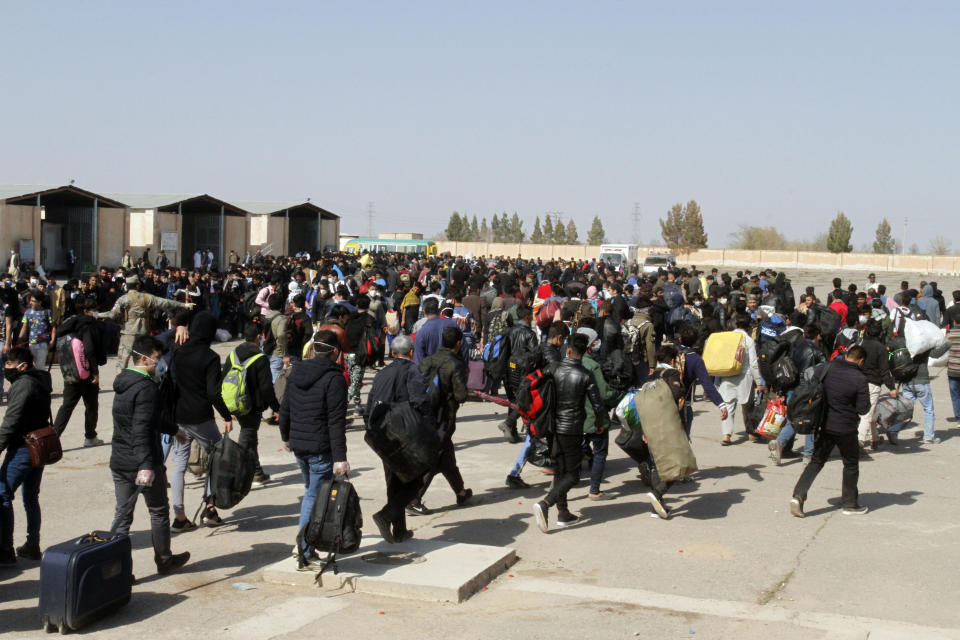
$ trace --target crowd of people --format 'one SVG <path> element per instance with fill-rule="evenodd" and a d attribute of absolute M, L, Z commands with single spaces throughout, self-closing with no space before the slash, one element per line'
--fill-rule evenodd
<path fill-rule="evenodd" d="M 178 269 L 164 259 L 152 264 L 148 255 L 59 284 L 40 272 L 18 269 L 2 278 L 0 329 L 7 392 L 0 437 L 0 566 L 41 557 L 39 489 L 44 468 L 31 466 L 24 435 L 50 423 L 62 435 L 78 402 L 84 402 L 84 447 L 104 444 L 98 436 L 101 367 L 116 353 L 110 467 L 116 489 L 116 531 L 129 531 L 133 513 L 124 507 L 139 488 L 149 509 L 157 570 L 167 574 L 186 563 L 190 553 L 172 553 L 170 536 L 198 527 L 184 505 L 184 479 L 194 441 L 207 451 L 237 424 L 239 445 L 256 454 L 261 425 L 276 425 L 285 447 L 292 452 L 305 482 L 299 525 L 305 526 L 324 480 L 349 471 L 346 430 L 362 427 L 378 404 L 407 403 L 440 438 L 435 464 L 424 477 L 404 480 L 386 465 L 386 505 L 371 517 L 386 542 L 401 542 L 412 536 L 405 518 L 431 513 L 423 498 L 435 474 L 443 474 L 459 507 L 469 505 L 473 494 L 459 471 L 453 442 L 459 407 L 471 398 L 501 398 L 508 409 L 498 428 L 509 443 L 523 443 L 505 478 L 507 489 L 528 489 L 521 472 L 531 462 L 553 477 L 549 491 L 533 508 L 538 527 L 547 532 L 552 508 L 558 528 L 578 522 L 566 499 L 587 467 L 590 501 L 609 498 L 602 488 L 616 406 L 630 390 L 662 377 L 674 390 L 680 425 L 689 437 L 696 386 L 717 409 L 719 445 L 734 445 L 739 411 L 747 439 L 766 443 L 774 464 L 801 455 L 807 464 L 792 497 L 791 512 L 801 517 L 808 488 L 835 446 L 844 460 L 844 513 L 863 513 L 857 498 L 858 459 L 885 443 L 895 447 L 903 423 L 879 428 L 874 417 L 883 387 L 924 407 L 923 444 L 939 444 L 928 360 L 949 353 L 948 373 L 955 420 L 960 412 L 960 290 L 945 301 L 935 282 L 903 283 L 892 293 L 871 274 L 867 283 L 844 283 L 837 277 L 823 299 L 813 287 L 796 293 L 786 274 L 767 270 L 724 273 L 687 268 L 643 274 L 637 264 L 384 254 L 269 257 L 231 254 L 222 272 L 204 250 L 194 257 L 194 269 Z M 789 400 L 792 390 L 777 387 L 768 365 L 771 358 L 789 357 L 800 379 L 822 379 L 827 411 L 824 429 L 805 437 L 801 452 L 795 451 L 796 429 L 787 421 L 775 439 L 766 440 L 751 417 L 771 399 Z M 914 355 L 909 378 L 893 377 L 887 344 L 907 320 L 925 319 L 948 330 L 946 348 Z M 519 406 L 531 373 L 548 370 L 554 384 L 548 451 L 532 432 Z M 743 334 L 743 368 L 733 376 L 711 376 L 702 354 L 710 335 L 726 330 Z M 51 419 L 52 363 L 65 341 L 83 354 L 81 371 L 64 370 L 62 404 Z M 655 514 L 669 518 L 663 495 L 672 483 L 659 480 L 652 458 L 639 464 Z M 222 389 L 238 370 L 245 373 L 250 396 L 245 406 L 227 406 Z M 21 491 L 27 517 L 27 540 L 14 549 L 14 494 Z M 219 527 L 224 521 L 208 495 L 198 519 L 201 526 Z M 296 548 L 310 569 L 322 564 L 314 549 Z M 240 340 L 223 362 L 212 344 Z M 836 329 L 824 330 L 824 308 L 839 318 Z M 375 371 L 365 403 L 360 390 L 368 369 Z M 257 461 L 254 487 L 271 480 Z"/>

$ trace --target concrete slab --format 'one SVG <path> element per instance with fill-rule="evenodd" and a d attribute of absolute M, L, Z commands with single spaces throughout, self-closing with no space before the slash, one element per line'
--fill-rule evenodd
<path fill-rule="evenodd" d="M 324 590 L 338 590 L 345 589 L 361 593 L 429 601 L 460 603 L 488 583 L 517 560 L 515 549 L 501 547 L 430 540 L 410 540 L 400 545 L 392 545 L 375 536 L 365 536 L 361 550 L 350 556 L 338 559 L 339 573 L 335 575 L 329 571 L 323 574 L 319 587 Z M 264 582 L 303 587 L 316 587 L 316 572 L 298 572 L 296 559 L 291 557 L 263 568 Z"/>

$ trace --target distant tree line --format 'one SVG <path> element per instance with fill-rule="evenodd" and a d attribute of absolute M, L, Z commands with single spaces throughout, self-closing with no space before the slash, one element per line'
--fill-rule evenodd
<path fill-rule="evenodd" d="M 470 242 L 521 243 L 527 242 L 538 244 L 577 244 L 581 243 L 576 225 L 572 217 L 565 225 L 559 222 L 555 224 L 552 216 L 546 215 L 542 224 L 540 215 L 536 217 L 532 230 L 528 235 L 524 229 L 524 223 L 515 211 L 511 217 L 505 212 L 498 215 L 494 214 L 489 225 L 486 216 L 479 221 L 476 215 L 470 216 L 454 211 L 449 218 L 444 234 L 445 239 L 455 241 Z M 606 234 L 599 216 L 595 216 L 586 239 L 588 244 L 602 244 L 606 239 Z"/>

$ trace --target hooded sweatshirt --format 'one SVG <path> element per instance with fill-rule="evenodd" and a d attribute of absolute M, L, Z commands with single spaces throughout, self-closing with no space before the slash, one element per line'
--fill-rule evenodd
<path fill-rule="evenodd" d="M 932 285 L 923 286 L 922 295 L 916 302 L 917 306 L 922 310 L 929 320 L 939 327 L 942 326 L 942 319 L 939 304 L 934 296 L 934 291 Z"/>
<path fill-rule="evenodd" d="M 210 347 L 216 331 L 216 320 L 213 315 L 207 312 L 200 312 L 193 319 L 189 329 L 190 339 L 176 351 L 173 358 L 178 394 L 175 417 L 178 424 L 200 424 L 214 419 L 213 409 L 215 408 L 224 421 L 230 421 L 231 417 L 221 397 L 221 365 L 220 358 Z"/>
<path fill-rule="evenodd" d="M 24 436 L 30 432 L 48 426 L 50 418 L 50 396 L 52 389 L 51 376 L 45 371 L 31 367 L 24 371 L 5 370 L 5 377 L 10 383 L 6 408 L 2 423 L 0 423 L 0 451 L 10 448 L 18 448 L 24 444 Z"/>
<path fill-rule="evenodd" d="M 159 391 L 154 379 L 145 373 L 128 367 L 116 377 L 113 386 L 115 395 L 112 412 L 113 424 L 112 451 L 110 461 L 110 469 L 116 471 L 125 471 L 156 470 L 163 465 L 163 455 L 160 438 L 161 434 L 159 415 Z"/>
<path fill-rule="evenodd" d="M 326 358 L 314 358 L 296 362 L 289 375 L 279 414 L 279 427 L 282 440 L 288 443 L 291 450 L 297 455 L 331 455 L 334 462 L 345 461 L 347 452 L 345 434 L 347 398 L 347 386 L 341 366 Z"/>

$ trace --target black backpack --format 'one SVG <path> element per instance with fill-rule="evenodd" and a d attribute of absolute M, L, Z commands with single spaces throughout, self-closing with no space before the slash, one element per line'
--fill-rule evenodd
<path fill-rule="evenodd" d="M 610 352 L 605 360 L 601 363 L 601 372 L 607 384 L 618 391 L 624 391 L 630 388 L 633 378 L 633 367 L 629 358 L 620 349 L 616 349 Z"/>
<path fill-rule="evenodd" d="M 216 507 L 228 509 L 237 505 L 250 492 L 257 461 L 255 453 L 241 446 L 230 438 L 228 434 L 224 434 L 223 438 L 214 445 L 210 452 L 208 466 L 210 494 Z"/>
<path fill-rule="evenodd" d="M 343 476 L 334 476 L 322 484 L 319 490 L 308 521 L 297 535 L 298 561 L 300 569 L 306 566 L 304 546 L 311 547 L 329 553 L 315 581 L 319 583 L 324 572 L 332 566 L 335 575 L 340 571 L 334 559 L 337 553 L 352 553 L 360 547 L 362 532 L 362 515 L 359 498 L 353 485 Z"/>
<path fill-rule="evenodd" d="M 773 339 L 765 342 L 760 346 L 758 356 L 758 364 L 761 376 L 769 383 L 773 382 L 774 374 L 773 365 L 781 359 L 790 359 L 791 346 L 788 342 Z"/>
<path fill-rule="evenodd" d="M 772 376 L 768 381 L 774 390 L 785 393 L 795 388 L 799 383 L 799 372 L 796 365 L 790 356 L 780 358 L 772 365 Z"/>
<path fill-rule="evenodd" d="M 900 382 L 908 382 L 914 378 L 919 371 L 919 366 L 911 356 L 907 348 L 905 339 L 902 333 L 893 336 L 887 343 L 887 347 L 889 362 L 889 368 L 894 379 Z"/>
<path fill-rule="evenodd" d="M 788 404 L 787 411 L 787 417 L 798 434 L 812 434 L 824 426 L 826 415 L 827 406 L 824 394 L 823 381 L 832 364 L 826 363 L 819 372 L 801 382 L 794 392 Z"/>

